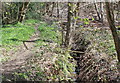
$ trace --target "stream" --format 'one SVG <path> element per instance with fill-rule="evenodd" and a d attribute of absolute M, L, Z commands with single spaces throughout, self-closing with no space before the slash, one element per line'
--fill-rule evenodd
<path fill-rule="evenodd" d="M 82 57 L 79 57 L 84 55 L 85 54 L 76 53 L 76 55 L 75 55 L 71 53 L 70 55 L 73 57 L 76 62 L 76 65 L 74 69 L 75 71 L 72 73 L 76 74 L 76 78 L 73 80 L 77 83 L 79 83 L 79 79 L 78 75 L 80 74 L 80 67 L 79 62 L 80 64 L 80 58 Z"/>

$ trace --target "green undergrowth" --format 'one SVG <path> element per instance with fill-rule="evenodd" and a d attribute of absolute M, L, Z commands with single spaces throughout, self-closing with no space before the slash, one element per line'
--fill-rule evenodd
<path fill-rule="evenodd" d="M 29 19 L 30 20 L 26 20 L 25 23 L 25 24 L 33 26 L 36 24 L 39 24 L 41 22 L 39 20 Z"/>
<path fill-rule="evenodd" d="M 10 25 L 5 25 L 1 28 L 0 29 L 0 36 L 1 34 L 0 43 L 0 49 L 1 53 L 4 57 L 0 59 L 0 61 L 7 61 L 9 58 L 9 52 L 12 51 L 13 53 L 17 52 L 17 51 L 19 47 L 22 43 L 22 41 L 27 40 L 33 35 L 35 31 L 34 26 L 35 28 L 35 24 L 36 24 L 40 21 L 29 19 L 31 20 L 26 20 L 26 21 L 22 23 L 18 22 L 17 24 L 12 25 L 8 24 Z"/>
<path fill-rule="evenodd" d="M 2 44 L 3 47 L 8 48 L 11 46 L 18 45 L 19 45 L 23 42 L 20 41 L 27 40 L 31 37 L 29 36 L 33 36 L 31 35 L 36 31 L 34 29 L 35 23 L 39 22 L 35 20 L 27 20 L 23 23 L 18 23 L 14 25 L 6 25 L 5 27 L 1 28 L 0 29 L 2 36 L 1 40 Z M 31 27 L 30 25 L 31 23 Z"/>
<path fill-rule="evenodd" d="M 39 39 L 40 37 L 40 40 L 36 42 L 36 46 L 39 46 L 46 45 L 46 41 L 48 43 L 58 43 L 59 45 L 60 41 L 60 37 L 59 39 L 60 35 L 57 29 L 58 28 L 53 25 L 48 25 L 48 24 L 44 22 L 40 22 L 40 24 L 38 28 L 38 29 L 40 32 L 39 37 L 40 35 Z"/>

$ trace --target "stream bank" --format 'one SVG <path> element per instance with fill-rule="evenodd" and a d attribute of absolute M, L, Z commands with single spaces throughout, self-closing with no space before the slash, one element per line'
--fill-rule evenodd
<path fill-rule="evenodd" d="M 70 54 L 77 62 L 77 66 L 75 67 L 75 71 L 77 75 L 76 81 L 77 83 L 82 82 L 86 82 L 84 83 L 89 82 L 87 83 L 92 82 L 105 82 L 109 83 L 113 82 L 118 83 L 120 82 L 120 74 L 118 69 L 117 68 L 117 59 L 113 59 L 112 57 L 107 55 L 108 54 L 103 53 L 99 53 L 97 50 L 93 50 L 91 47 L 92 43 L 87 38 L 86 40 L 85 34 L 81 34 L 80 31 L 76 31 L 73 35 L 72 40 L 73 40 L 71 44 L 71 50 L 76 52 L 74 53 L 70 53 Z M 82 52 L 84 53 L 79 53 Z M 114 69 L 113 67 L 114 65 Z"/>
<path fill-rule="evenodd" d="M 78 82 L 79 83 L 79 77 L 81 66 L 80 65 L 80 61 L 82 58 L 82 56 L 84 56 L 87 48 L 90 43 L 91 42 L 85 39 L 85 35 L 80 33 L 78 32 L 80 31 L 75 31 L 76 32 L 73 32 L 72 37 L 71 41 L 72 39 L 71 46 L 71 50 L 74 52 L 70 52 L 70 54 L 74 59 L 76 62 L 75 70 L 76 74 L 76 78 L 75 82 Z"/>

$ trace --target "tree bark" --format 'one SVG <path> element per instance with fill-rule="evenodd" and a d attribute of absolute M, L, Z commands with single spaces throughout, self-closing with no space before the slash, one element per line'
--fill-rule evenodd
<path fill-rule="evenodd" d="M 115 45 L 115 47 L 117 54 L 118 61 L 120 62 L 120 45 L 119 41 L 120 41 L 118 36 L 116 28 L 114 23 L 114 19 L 112 15 L 110 7 L 110 3 L 108 2 L 106 2 L 106 8 L 107 20 L 108 20 L 109 26 L 111 30 L 114 41 Z"/>

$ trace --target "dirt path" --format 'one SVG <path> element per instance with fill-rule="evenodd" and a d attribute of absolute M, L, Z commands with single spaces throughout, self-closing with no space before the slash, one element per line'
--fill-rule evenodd
<path fill-rule="evenodd" d="M 1 71 L 4 77 L 8 79 L 11 78 L 12 74 L 13 73 L 18 69 L 19 69 L 21 65 L 24 65 L 25 61 L 31 57 L 35 55 L 34 50 L 33 52 L 35 42 L 25 42 L 25 44 L 28 48 L 28 50 L 26 49 L 24 45 L 19 46 L 18 50 L 19 49 L 17 52 L 13 53 L 11 51 L 12 56 L 11 56 L 10 60 L 2 64 L 2 67 L 0 71 Z M 40 32 L 38 30 L 38 26 L 40 25 L 36 24 L 34 28 L 35 28 L 35 34 L 32 36 L 31 37 L 29 40 L 29 41 L 38 39 L 39 38 L 39 34 Z"/>

